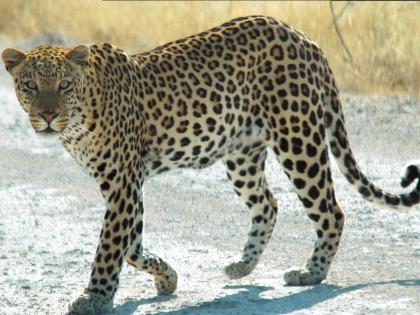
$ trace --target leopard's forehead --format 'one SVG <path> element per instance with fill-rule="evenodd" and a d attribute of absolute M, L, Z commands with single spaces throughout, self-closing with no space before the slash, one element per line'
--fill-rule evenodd
<path fill-rule="evenodd" d="M 38 59 L 53 62 L 59 60 L 63 60 L 68 52 L 72 49 L 68 48 L 56 46 L 53 46 L 45 45 L 46 46 L 41 46 L 33 49 L 28 52 L 27 53 L 28 58 L 34 59 Z"/>
<path fill-rule="evenodd" d="M 26 68 L 28 75 L 33 75 L 35 74 L 45 79 L 54 79 L 58 77 L 63 76 L 70 68 L 66 55 L 71 49 L 62 47 L 52 46 L 43 46 L 32 49 L 26 55 Z"/>

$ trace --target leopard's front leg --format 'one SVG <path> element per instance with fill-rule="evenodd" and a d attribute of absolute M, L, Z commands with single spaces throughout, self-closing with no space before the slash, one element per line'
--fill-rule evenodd
<path fill-rule="evenodd" d="M 174 293 L 177 287 L 177 280 L 178 280 L 176 271 L 166 262 L 161 258 L 149 252 L 144 251 L 142 243 L 143 221 L 143 203 L 141 200 L 140 205 L 140 211 L 136 214 L 135 222 L 130 233 L 130 239 L 129 246 L 125 254 L 125 258 L 128 264 L 129 264 L 141 271 L 145 271 L 154 276 L 155 284 L 158 294 L 170 294 Z"/>
<path fill-rule="evenodd" d="M 84 293 L 69 305 L 69 311 L 76 314 L 101 314 L 112 309 L 114 296 L 119 284 L 119 276 L 124 260 L 124 255 L 128 248 L 130 231 L 134 224 L 134 219 L 140 211 L 140 206 L 139 199 L 142 180 L 122 173 L 118 184 L 105 181 L 101 184 L 101 189 L 106 201 L 107 208 L 100 236 L 100 240 L 92 266 L 92 270 L 88 287 L 84 291 Z M 135 181 L 131 183 L 127 182 L 130 178 Z"/>

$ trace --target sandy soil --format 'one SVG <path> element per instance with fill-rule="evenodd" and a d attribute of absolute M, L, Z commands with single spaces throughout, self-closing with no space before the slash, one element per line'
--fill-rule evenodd
<path fill-rule="evenodd" d="M 246 207 L 233 192 L 220 163 L 201 171 L 186 170 L 173 172 L 148 180 L 145 189 L 145 206 L 146 210 L 145 245 L 152 251 L 167 259 L 176 269 L 180 278 L 178 291 L 171 297 L 157 297 L 151 277 L 126 266 L 122 274 L 113 314 L 224 314 L 420 314 L 420 214 L 418 208 L 403 212 L 378 208 L 364 201 L 349 185 L 338 171 L 333 171 L 338 200 L 347 214 L 345 232 L 338 254 L 326 281 L 319 286 L 297 287 L 286 286 L 282 278 L 283 271 L 291 266 L 302 265 L 310 252 L 314 237 L 314 231 L 289 182 L 271 155 L 267 171 L 270 184 L 280 204 L 276 230 L 260 264 L 250 276 L 231 282 L 222 274 L 222 268 L 238 254 L 246 237 L 249 221 Z M 67 303 L 81 292 L 87 283 L 104 212 L 99 191 L 93 181 L 83 173 L 58 143 L 46 141 L 35 136 L 23 111 L 19 109 L 8 76 L 0 74 L 0 315 L 65 314 Z M 343 99 L 350 141 L 359 163 L 368 176 L 381 186 L 393 192 L 399 192 L 399 173 L 408 160 L 417 158 L 420 146 L 420 100 L 405 98 L 346 95 Z"/>

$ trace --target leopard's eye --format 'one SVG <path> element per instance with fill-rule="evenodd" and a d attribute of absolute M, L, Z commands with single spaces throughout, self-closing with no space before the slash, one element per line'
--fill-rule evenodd
<path fill-rule="evenodd" d="M 39 88 L 37 88 L 37 83 L 35 81 L 31 80 L 24 83 L 24 85 L 30 90 L 35 91 Z"/>
<path fill-rule="evenodd" d="M 69 88 L 71 84 L 72 83 L 68 80 L 62 80 L 59 84 L 58 88 L 60 89 L 58 90 L 65 90 Z"/>

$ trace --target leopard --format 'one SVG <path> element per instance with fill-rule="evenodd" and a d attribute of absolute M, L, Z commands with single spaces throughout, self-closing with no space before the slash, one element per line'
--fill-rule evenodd
<path fill-rule="evenodd" d="M 257 15 L 237 18 L 206 31 L 168 43 L 146 52 L 130 54 L 108 43 L 81 45 L 71 48 L 44 44 L 25 53 L 9 47 L 2 52 L 2 60 L 13 79 L 17 99 L 29 118 L 31 126 L 38 135 L 60 142 L 64 148 L 98 185 L 103 197 L 106 209 L 88 285 L 68 307 L 73 314 L 98 314 L 112 310 L 114 297 L 118 287 L 120 271 L 125 263 L 152 275 L 158 294 L 174 294 L 179 276 L 169 263 L 142 246 L 144 221 L 143 186 L 147 179 L 171 170 L 183 168 L 201 169 L 222 160 L 233 189 L 249 208 L 250 228 L 241 256 L 226 266 L 223 272 L 232 280 L 249 275 L 257 265 L 272 235 L 279 205 L 268 185 L 265 173 L 267 154 L 271 151 L 287 176 L 314 227 L 315 245 L 304 266 L 287 268 L 283 277 L 287 285 L 317 285 L 325 279 L 338 249 L 346 217 L 335 197 L 330 160 L 332 154 L 345 178 L 365 199 L 378 205 L 396 208 L 410 208 L 420 202 L 419 164 L 408 165 L 401 184 L 405 187 L 417 181 L 411 192 L 396 194 L 386 192 L 368 179 L 359 166 L 350 147 L 338 88 L 331 69 L 321 48 L 303 32 L 286 23 L 271 17 Z"/>

